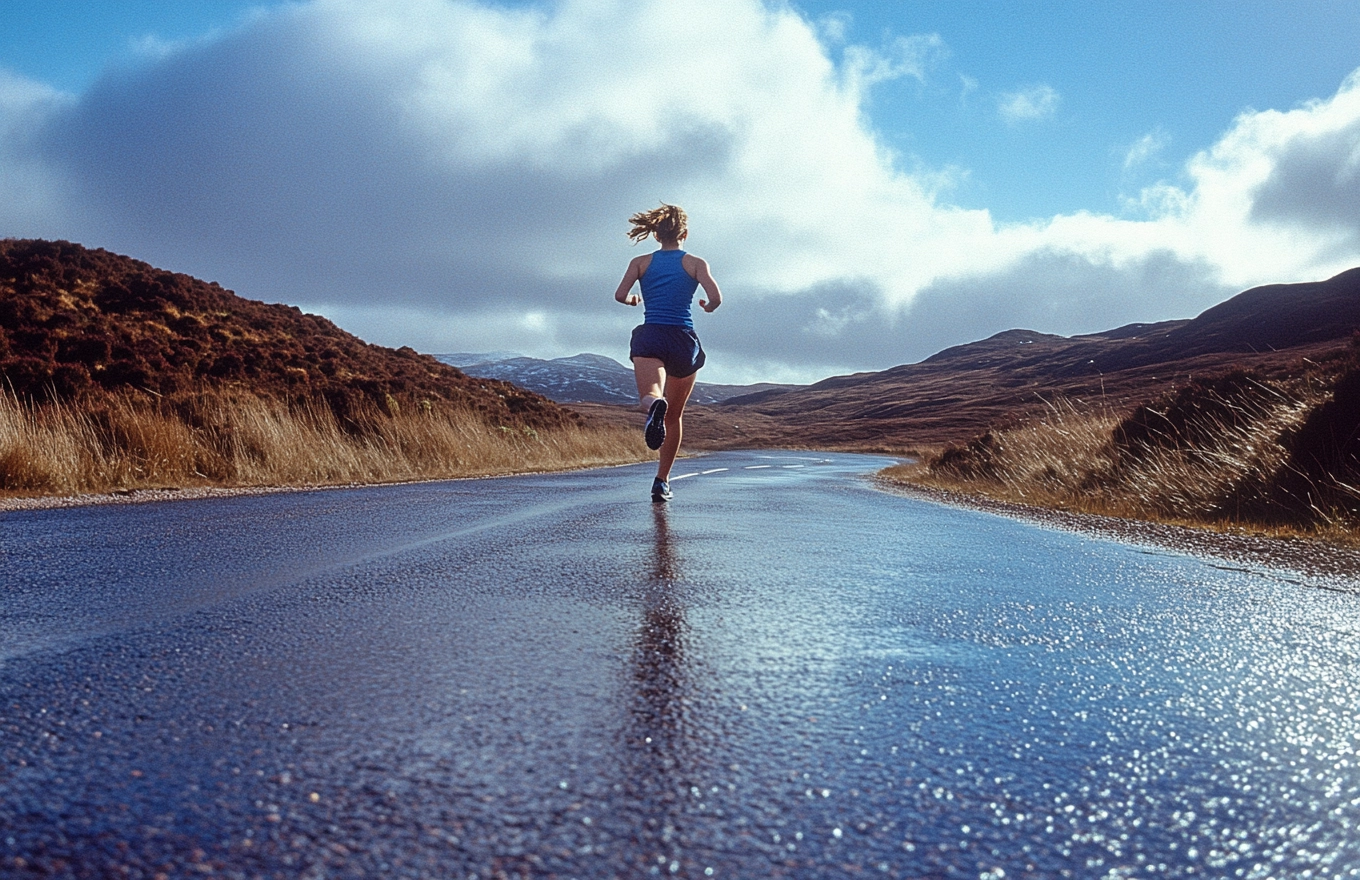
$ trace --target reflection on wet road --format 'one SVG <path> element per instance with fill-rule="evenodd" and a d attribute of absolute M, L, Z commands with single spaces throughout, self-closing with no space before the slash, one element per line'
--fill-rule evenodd
<path fill-rule="evenodd" d="M 862 456 L 731 453 L 691 460 L 669 506 L 650 504 L 645 466 L 573 474 L 177 503 L 5 514 L 0 519 L 0 876 L 613 877 L 1335 877 L 1360 875 L 1360 600 L 1349 585 L 1230 567 L 882 494 L 860 478 L 882 464 Z"/>

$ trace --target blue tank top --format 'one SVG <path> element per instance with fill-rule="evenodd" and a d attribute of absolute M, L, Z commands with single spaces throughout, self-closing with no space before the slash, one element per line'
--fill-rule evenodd
<path fill-rule="evenodd" d="M 698 281 L 687 274 L 682 265 L 684 251 L 677 250 L 659 250 L 654 252 L 647 270 L 640 279 L 644 310 L 644 323 L 680 326 L 692 329 L 691 303 L 698 285 Z"/>

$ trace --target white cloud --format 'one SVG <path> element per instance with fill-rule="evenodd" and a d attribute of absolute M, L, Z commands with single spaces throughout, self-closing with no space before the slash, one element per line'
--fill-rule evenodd
<path fill-rule="evenodd" d="M 1360 263 L 1360 177 L 1360 73 L 1351 74 L 1332 98 L 1313 100 L 1291 110 L 1242 113 L 1216 144 L 1192 157 L 1185 169 L 1193 185 L 1179 189 L 1164 185 L 1150 190 L 1149 197 L 1165 206 L 1153 222 L 1170 235 L 1184 234 L 1194 242 L 1193 247 L 1232 283 L 1258 283 L 1261 279 L 1300 280 L 1325 276 Z"/>
<path fill-rule="evenodd" d="M 1163 152 L 1170 142 L 1170 136 L 1160 128 L 1142 136 L 1124 151 L 1123 168 L 1126 172 L 1139 168 L 1157 159 Z"/>
<path fill-rule="evenodd" d="M 827 45 L 841 45 L 847 42 L 849 31 L 853 23 L 853 16 L 847 11 L 835 11 L 818 18 L 814 23 L 820 38 Z"/>
<path fill-rule="evenodd" d="M 1352 249 L 1360 244 L 1360 70 L 1347 79 L 1338 95 L 1330 101 L 1315 101 L 1287 114 L 1266 113 L 1240 125 L 1241 132 L 1218 162 L 1236 166 L 1240 173 L 1255 176 L 1257 164 L 1248 157 L 1264 152 L 1269 158 L 1269 170 L 1252 191 L 1251 219 L 1267 224 L 1289 226 L 1301 224 L 1324 236 L 1333 234 Z"/>
<path fill-rule="evenodd" d="M 969 96 L 978 90 L 979 84 L 978 80 L 965 74 L 959 74 L 960 84 L 960 105 L 964 105 L 967 103 Z"/>
<path fill-rule="evenodd" d="M 59 233 L 65 218 L 61 175 L 35 150 L 34 137 L 45 121 L 72 103 L 72 97 L 47 86 L 13 74 L 0 67 L 0 218 L 9 221 L 0 226 L 0 235 L 8 235 L 9 228 L 27 230 L 32 237 Z"/>
<path fill-rule="evenodd" d="M 663 200 L 683 204 L 691 215 L 691 246 L 710 261 L 728 296 L 723 310 L 697 318 L 711 355 L 708 379 L 767 374 L 815 379 L 831 370 L 882 368 L 1022 323 L 1042 332 L 1090 332 L 1118 323 L 1185 317 L 1252 283 L 1317 278 L 1360 261 L 1355 211 L 1360 91 L 1353 76 L 1336 96 L 1284 112 L 1244 113 L 1216 144 L 1189 160 L 1181 185 L 1162 183 L 1142 190 L 1140 221 L 1082 212 L 1013 226 L 946 202 L 947 184 L 968 170 L 913 168 L 878 142 L 866 118 L 867 92 L 886 77 L 925 78 L 945 47 L 936 37 L 907 38 L 877 52 L 847 48 L 836 63 L 824 28 L 754 0 L 569 0 L 552 6 L 512 10 L 456 0 L 318 0 L 253 18 L 237 29 L 110 74 L 77 99 L 0 76 L 0 235 L 70 238 L 218 281 L 251 297 L 313 305 L 370 340 L 432 351 L 510 349 L 549 357 L 589 350 L 618 356 L 639 313 L 616 305 L 610 296 L 632 251 L 624 238 L 627 215 Z M 1017 106 L 1021 115 L 1052 113 L 1057 94 L 1038 86 Z"/>
<path fill-rule="evenodd" d="M 857 92 L 882 82 L 909 77 L 925 83 L 929 71 L 939 65 L 950 53 L 939 34 L 922 34 L 895 38 L 879 51 L 860 45 L 849 45 L 844 52 L 845 76 Z"/>
<path fill-rule="evenodd" d="M 1040 84 L 1017 91 L 1004 93 L 998 97 L 998 111 L 1006 122 L 1012 124 L 1050 118 L 1054 115 L 1060 102 L 1060 97 L 1057 91 L 1047 85 Z"/>

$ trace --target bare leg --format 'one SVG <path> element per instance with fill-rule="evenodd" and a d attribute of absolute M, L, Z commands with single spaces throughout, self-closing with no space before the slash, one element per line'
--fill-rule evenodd
<path fill-rule="evenodd" d="M 640 408 L 645 412 L 649 410 L 653 401 L 663 397 L 663 388 L 666 383 L 666 376 L 663 362 L 659 359 L 644 357 L 635 357 L 633 361 L 635 373 L 635 379 L 640 401 Z"/>
<path fill-rule="evenodd" d="M 666 434 L 664 442 L 660 449 L 660 456 L 657 474 L 657 478 L 668 482 L 671 468 L 679 450 L 682 436 L 682 417 L 684 408 L 694 386 L 697 376 L 697 372 L 682 378 L 671 376 L 666 378 L 664 391 L 667 404 L 665 419 Z"/>

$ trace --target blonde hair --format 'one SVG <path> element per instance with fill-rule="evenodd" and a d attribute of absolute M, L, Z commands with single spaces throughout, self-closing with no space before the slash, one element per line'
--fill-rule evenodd
<path fill-rule="evenodd" d="M 683 209 L 677 206 L 663 203 L 660 207 L 649 211 L 636 213 L 628 219 L 632 227 L 627 236 L 634 242 L 639 242 L 654 234 L 660 242 L 678 242 L 687 236 L 687 217 Z"/>

